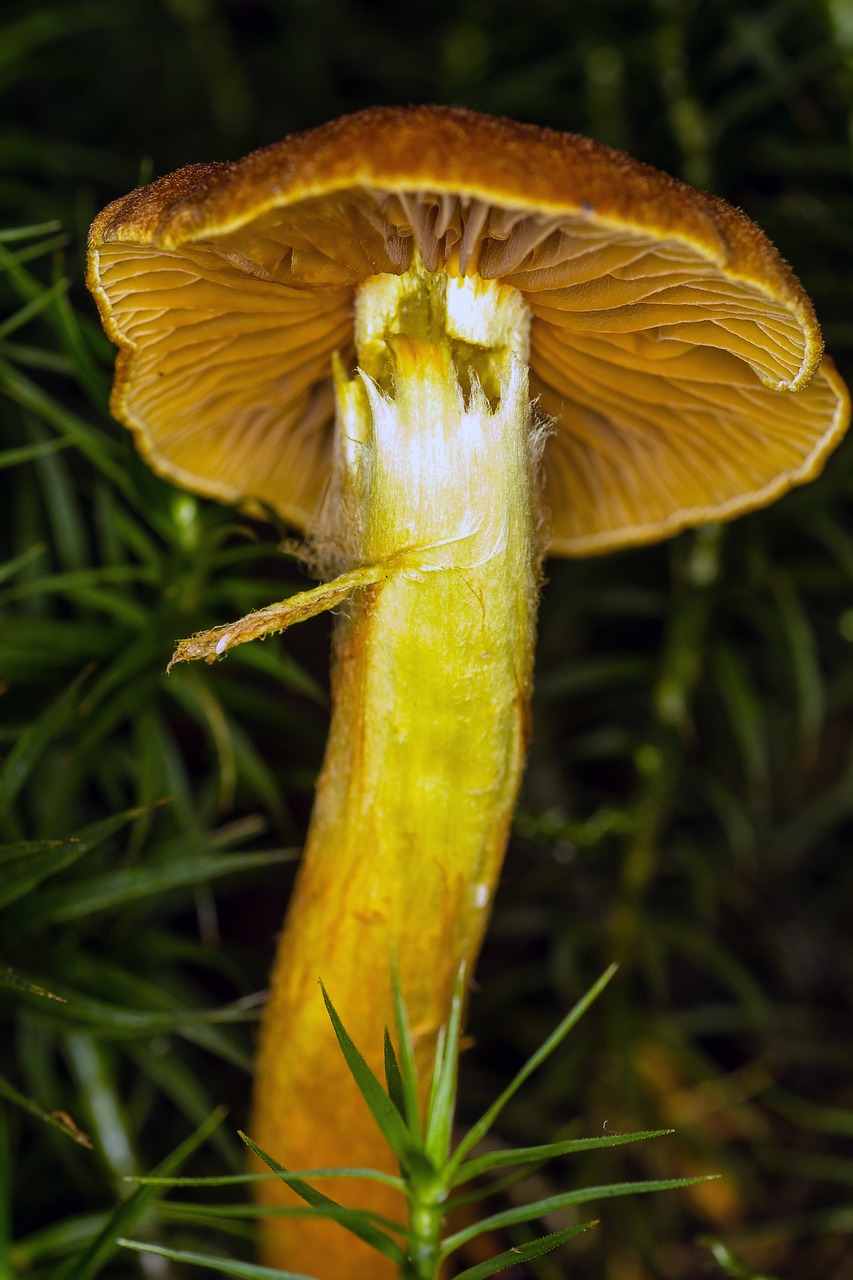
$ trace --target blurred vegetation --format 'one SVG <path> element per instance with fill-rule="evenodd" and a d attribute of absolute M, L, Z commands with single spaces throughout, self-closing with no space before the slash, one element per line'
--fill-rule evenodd
<path fill-rule="evenodd" d="M 150 474 L 107 409 L 112 355 L 82 284 L 85 229 L 98 208 L 138 183 L 188 161 L 233 157 L 291 131 L 373 103 L 447 101 L 594 135 L 736 202 L 766 228 L 810 291 L 841 371 L 852 377 L 853 11 L 848 0 L 601 0 L 590 6 L 563 0 L 460 0 L 423 7 L 314 0 L 7 0 L 0 18 L 0 294 L 0 690 L 0 1098 L 0 1279 L 154 1276 L 153 1261 L 115 1248 L 116 1234 L 251 1256 L 250 1235 L 240 1222 L 182 1218 L 177 1197 L 124 1180 L 143 1171 L 239 1172 L 255 1020 L 307 815 L 327 724 L 328 625 L 320 618 L 282 639 L 243 648 L 214 669 L 163 671 L 174 640 L 305 586 L 298 564 L 276 550 L 283 532 L 173 490 Z M 542 606 L 534 742 L 522 806 L 472 1009 L 472 1046 L 463 1059 L 461 1120 L 477 1114 L 612 958 L 622 971 L 575 1036 L 503 1118 L 496 1140 L 528 1145 L 607 1130 L 677 1128 L 676 1136 L 626 1153 L 575 1155 L 505 1195 L 542 1198 L 584 1181 L 724 1173 L 683 1193 L 596 1205 L 603 1225 L 517 1274 L 635 1280 L 771 1275 L 779 1280 L 848 1280 L 853 1266 L 853 1075 L 853 868 L 847 855 L 853 810 L 853 448 L 844 446 L 819 482 L 728 528 L 698 530 L 669 544 L 586 563 L 550 562 Z"/>

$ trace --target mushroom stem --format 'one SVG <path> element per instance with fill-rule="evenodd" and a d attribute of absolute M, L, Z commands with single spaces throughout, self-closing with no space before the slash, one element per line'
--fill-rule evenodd
<path fill-rule="evenodd" d="M 333 719 L 302 866 L 280 943 L 264 1018 L 251 1133 L 260 1146 L 292 1168 L 340 1165 L 392 1169 L 392 1159 L 347 1071 L 328 1021 L 316 980 L 321 977 L 349 1032 L 376 1071 L 381 1073 L 383 1028 L 392 1025 L 390 961 L 395 956 L 424 1077 L 449 1007 L 460 962 L 474 967 L 506 843 L 528 742 L 538 560 L 532 510 L 533 455 L 526 364 L 526 314 L 515 290 L 428 275 L 417 261 L 403 277 L 379 277 L 362 287 L 357 330 L 361 370 L 351 382 L 337 372 L 341 508 L 348 512 L 348 553 L 362 563 L 381 563 L 405 552 L 398 571 L 357 591 L 338 625 L 333 680 Z M 278 1217 L 268 1223 L 265 1262 L 330 1280 L 385 1277 L 389 1264 L 334 1225 Z M 376 1183 L 333 1182 L 328 1194 L 400 1220 L 406 1209 L 396 1192 Z M 282 1204 L 286 1189 L 269 1182 L 259 1184 L 263 1203 Z"/>

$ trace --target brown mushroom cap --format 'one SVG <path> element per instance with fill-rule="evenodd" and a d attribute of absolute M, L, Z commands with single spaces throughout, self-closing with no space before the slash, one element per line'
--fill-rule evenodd
<path fill-rule="evenodd" d="M 316 515 L 328 479 L 334 409 L 330 377 L 333 352 L 354 364 L 352 322 L 355 288 L 373 273 L 405 271 L 416 245 L 428 269 L 477 274 L 519 288 L 532 312 L 531 390 L 555 424 L 544 458 L 551 552 L 575 556 L 650 541 L 692 524 L 731 517 L 768 502 L 818 473 L 850 417 L 847 390 L 823 350 L 811 303 L 796 278 L 763 233 L 740 211 L 591 140 L 453 108 L 426 106 L 366 110 L 267 147 L 234 164 L 194 164 L 118 200 L 101 213 L 91 229 L 89 282 L 110 335 L 120 348 L 112 405 L 153 467 L 179 484 L 225 501 L 264 502 L 302 528 Z"/>

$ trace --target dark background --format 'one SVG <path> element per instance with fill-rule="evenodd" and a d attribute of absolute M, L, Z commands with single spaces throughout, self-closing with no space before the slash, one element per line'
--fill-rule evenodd
<path fill-rule="evenodd" d="M 736 203 L 768 231 L 812 295 L 841 372 L 851 371 L 853 19 L 845 0 L 461 3 L 424 6 L 283 0 L 85 0 L 35 6 L 7 0 L 0 18 L 0 216 L 1 318 L 0 813 L 0 951 L 0 1091 L 9 1103 L 0 1134 L 0 1277 L 139 1276 L 139 1259 L 105 1245 L 81 1271 L 79 1259 L 132 1187 L 122 1179 L 162 1161 L 219 1102 L 231 1112 L 193 1166 L 205 1172 L 239 1171 L 255 1019 L 293 868 L 279 852 L 300 845 L 327 726 L 328 623 L 321 619 L 214 668 L 163 674 L 174 639 L 307 585 L 296 562 L 275 549 L 283 531 L 178 493 L 150 475 L 106 410 L 112 355 L 82 284 L 86 226 L 105 202 L 188 161 L 229 158 L 350 110 L 381 103 L 450 102 L 593 135 Z M 601 1204 L 601 1227 L 529 1271 L 541 1279 L 682 1280 L 759 1272 L 786 1280 L 848 1280 L 852 1276 L 851 869 L 848 854 L 853 806 L 853 458 L 843 446 L 819 482 L 732 526 L 683 535 L 670 544 L 584 563 L 549 562 L 542 606 L 533 749 L 521 809 L 472 1005 L 459 1120 L 470 1120 L 612 958 L 622 970 L 598 1005 L 502 1122 L 501 1141 L 529 1144 L 566 1133 L 675 1126 L 670 1139 L 550 1167 L 510 1196 L 532 1196 L 586 1183 L 720 1171 L 724 1178 L 687 1191 Z M 248 1228 L 184 1214 L 163 1200 L 127 1233 L 250 1257 Z"/>

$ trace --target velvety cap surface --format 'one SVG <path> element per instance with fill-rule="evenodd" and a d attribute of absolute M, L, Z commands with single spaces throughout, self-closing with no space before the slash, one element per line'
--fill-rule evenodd
<path fill-rule="evenodd" d="M 112 405 L 154 468 L 186 487 L 226 500 L 266 503 L 303 528 L 317 511 L 329 476 L 333 407 L 330 378 L 333 353 L 353 365 L 352 306 L 357 285 L 373 273 L 405 271 L 416 247 L 428 269 L 478 274 L 519 288 L 532 312 L 531 381 L 540 409 L 555 421 L 544 460 L 551 552 L 578 555 L 648 541 L 703 521 L 728 518 L 765 503 L 816 474 L 848 425 L 847 391 L 822 349 L 812 306 L 793 274 L 761 231 L 738 210 L 590 140 L 450 107 L 376 108 L 288 138 L 232 164 L 192 165 L 114 202 L 96 220 L 91 230 L 89 280 L 108 332 L 120 348 Z"/>

